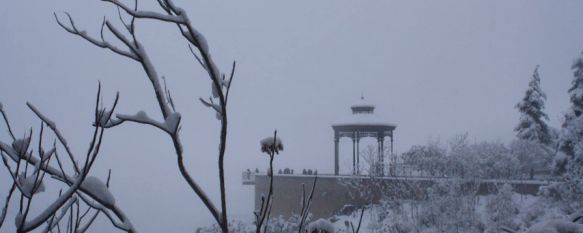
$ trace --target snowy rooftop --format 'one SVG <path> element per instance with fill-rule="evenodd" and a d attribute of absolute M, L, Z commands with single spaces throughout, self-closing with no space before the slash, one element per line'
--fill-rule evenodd
<path fill-rule="evenodd" d="M 373 113 L 374 111 L 375 106 L 365 100 L 364 96 L 361 96 L 358 102 L 357 102 L 350 106 L 353 111 L 353 113 Z"/>
<path fill-rule="evenodd" d="M 333 127 L 348 126 L 378 126 L 383 127 L 394 128 L 397 126 L 394 124 L 386 122 L 386 118 L 378 114 L 374 113 L 375 105 L 368 103 L 362 96 L 359 101 L 351 106 L 352 114 L 348 114 L 340 118 L 336 123 L 332 124 Z"/>

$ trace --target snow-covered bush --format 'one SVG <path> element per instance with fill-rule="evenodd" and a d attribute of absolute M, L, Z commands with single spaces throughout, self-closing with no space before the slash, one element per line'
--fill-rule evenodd
<path fill-rule="evenodd" d="M 300 215 L 295 214 L 290 217 L 286 219 L 282 216 L 278 216 L 277 218 L 271 218 L 267 224 L 266 231 L 264 232 L 298 232 L 301 219 Z"/>
<path fill-rule="evenodd" d="M 322 219 L 320 219 L 316 220 L 308 224 L 307 231 L 307 233 L 335 233 L 335 228 L 334 226 L 329 220 L 320 218 Z"/>
<path fill-rule="evenodd" d="M 228 225 L 229 231 L 229 232 L 236 233 L 250 233 L 255 232 L 255 228 L 249 223 L 237 220 L 230 220 Z M 214 223 L 209 226 L 203 227 L 198 227 L 195 232 L 196 233 L 221 233 L 222 231 L 221 226 L 220 226 L 216 223 Z"/>
<path fill-rule="evenodd" d="M 480 220 L 480 214 L 476 211 L 477 199 L 477 185 L 466 190 L 462 189 L 463 183 L 454 181 L 442 181 L 433 186 L 428 192 L 428 197 L 421 202 L 418 215 L 418 222 L 420 229 L 433 229 L 439 232 L 483 232 L 484 227 Z"/>
<path fill-rule="evenodd" d="M 435 142 L 430 142 L 426 145 L 416 145 L 402 155 L 405 164 L 411 165 L 423 175 L 435 177 L 481 178 L 490 179 L 513 179 L 527 176 L 529 173 L 521 174 L 521 165 L 515 154 L 502 143 L 484 142 L 478 142 L 471 144 L 466 141 L 467 136 L 453 138 L 447 147 Z M 540 160 L 545 160 L 548 156 L 542 154 Z"/>
<path fill-rule="evenodd" d="M 406 152 L 402 155 L 405 163 L 413 165 L 416 169 L 429 176 L 443 176 L 447 168 L 447 156 L 445 148 L 443 148 L 436 142 L 430 142 L 426 145 L 418 145 L 412 146 L 410 150 Z"/>
<path fill-rule="evenodd" d="M 497 232 L 503 226 L 510 227 L 514 229 L 517 228 L 517 224 L 515 220 L 519 212 L 519 206 L 514 202 L 512 198 L 513 194 L 513 188 L 510 184 L 505 184 L 500 187 L 499 186 L 496 195 L 491 195 L 488 199 L 486 205 L 486 212 L 488 217 L 487 232 Z"/>
<path fill-rule="evenodd" d="M 553 159 L 554 153 L 554 149 L 552 148 L 534 141 L 524 140 L 513 140 L 509 145 L 510 152 L 515 156 L 519 163 L 520 168 L 520 172 L 523 176 L 528 174 L 528 178 L 534 178 L 536 171 L 544 171 L 548 173 L 552 170 Z"/>

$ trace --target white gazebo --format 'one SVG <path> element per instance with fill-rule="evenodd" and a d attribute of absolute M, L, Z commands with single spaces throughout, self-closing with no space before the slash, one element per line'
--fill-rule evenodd
<path fill-rule="evenodd" d="M 375 106 L 365 102 L 364 97 L 361 96 L 359 103 L 351 106 L 352 113 L 346 121 L 331 125 L 334 131 L 334 143 L 335 147 L 334 162 L 334 174 L 339 176 L 339 142 L 341 137 L 348 137 L 352 139 L 353 149 L 353 169 L 352 174 L 356 175 L 360 174 L 359 163 L 360 158 L 359 147 L 360 139 L 366 137 L 372 137 L 377 139 L 378 155 L 378 166 L 375 170 L 376 175 L 384 176 L 384 157 L 385 137 L 390 137 L 390 152 L 393 153 L 393 133 L 397 125 L 384 122 L 382 118 L 374 114 Z"/>

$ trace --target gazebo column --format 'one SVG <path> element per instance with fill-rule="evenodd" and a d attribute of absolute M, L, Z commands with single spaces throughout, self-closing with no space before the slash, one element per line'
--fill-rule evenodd
<path fill-rule="evenodd" d="M 391 131 L 390 140 L 390 147 L 391 157 L 393 154 L 393 131 Z"/>
<path fill-rule="evenodd" d="M 384 136 L 381 134 L 379 134 L 378 138 L 377 136 L 378 144 L 378 172 L 380 176 L 384 176 Z"/>
<path fill-rule="evenodd" d="M 391 130 L 390 139 L 390 155 L 389 155 L 391 159 L 391 164 L 393 168 L 390 170 L 391 176 L 395 176 L 396 174 L 396 158 L 394 157 L 393 148 L 393 133 Z"/>
<path fill-rule="evenodd" d="M 334 166 L 334 173 L 335 175 L 339 175 L 339 136 L 337 132 L 335 130 L 334 141 L 335 149 Z"/>
<path fill-rule="evenodd" d="M 356 132 L 353 132 L 352 138 L 353 144 L 353 162 L 352 160 L 353 166 L 353 171 L 352 173 L 353 175 L 356 174 Z"/>
<path fill-rule="evenodd" d="M 356 174 L 359 175 L 360 175 L 360 168 L 359 161 L 360 155 L 359 144 L 360 138 L 360 134 L 358 131 L 356 134 L 356 147 L 357 155 L 356 160 L 357 158 L 356 165 L 356 169 L 357 167 Z"/>

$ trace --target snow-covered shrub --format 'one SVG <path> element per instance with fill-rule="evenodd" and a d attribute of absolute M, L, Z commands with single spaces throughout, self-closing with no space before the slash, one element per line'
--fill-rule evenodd
<path fill-rule="evenodd" d="M 469 192 L 462 189 L 463 183 L 454 181 L 442 181 L 433 186 L 428 192 L 428 198 L 420 202 L 420 209 L 418 215 L 418 222 L 420 229 L 433 229 L 440 232 L 483 232 L 484 226 L 480 219 L 480 214 L 476 211 L 477 199 L 476 201 L 477 186 Z"/>
<path fill-rule="evenodd" d="M 404 204 L 411 202 L 399 201 L 385 201 L 380 204 L 378 208 L 371 208 L 371 210 L 374 214 L 375 211 L 379 213 L 378 215 L 380 226 L 372 232 L 383 232 L 406 233 L 411 233 L 418 229 L 411 216 L 405 209 L 408 205 Z M 368 229 L 375 228 L 369 226 Z"/>
<path fill-rule="evenodd" d="M 266 232 L 298 232 L 299 228 L 299 224 L 301 216 L 295 214 L 290 217 L 286 219 L 282 216 L 278 216 L 277 218 L 271 218 L 267 224 Z"/>
<path fill-rule="evenodd" d="M 515 154 L 502 143 L 484 142 L 479 142 L 471 144 L 467 142 L 467 136 L 460 136 L 453 138 L 448 147 L 435 142 L 430 142 L 426 145 L 416 145 L 402 155 L 404 163 L 412 166 L 424 175 L 436 177 L 482 178 L 491 179 L 508 179 L 519 178 L 521 175 L 520 169 L 521 165 Z"/>
<path fill-rule="evenodd" d="M 245 222 L 237 220 L 230 220 L 228 225 L 229 231 L 229 232 L 234 233 L 252 233 L 256 231 L 252 225 L 252 224 Z M 195 232 L 196 233 L 220 233 L 222 232 L 221 228 L 217 223 L 213 223 L 212 225 L 204 227 L 198 227 Z"/>
<path fill-rule="evenodd" d="M 335 228 L 334 226 L 329 220 L 321 218 L 310 223 L 307 228 L 307 233 L 335 233 Z"/>
<path fill-rule="evenodd" d="M 505 184 L 500 187 L 498 187 L 498 191 L 496 195 L 491 195 L 488 199 L 486 205 L 486 211 L 488 219 L 488 225 L 487 232 L 498 232 L 498 229 L 503 226 L 510 227 L 514 229 L 518 226 L 515 222 L 515 219 L 519 212 L 519 208 L 517 204 L 512 200 L 513 192 L 513 188 L 510 184 Z"/>
<path fill-rule="evenodd" d="M 515 156 L 519 163 L 520 169 L 520 173 L 523 175 L 529 175 L 525 177 L 534 178 L 535 172 L 537 171 L 546 170 L 550 171 L 552 167 L 554 151 L 553 149 L 547 146 L 540 143 L 534 141 L 522 140 L 513 140 L 509 145 L 510 152 Z"/>
<path fill-rule="evenodd" d="M 418 145 L 412 146 L 410 150 L 406 152 L 402 155 L 405 163 L 412 165 L 418 170 L 425 174 L 429 176 L 443 176 L 445 172 L 447 165 L 446 150 L 442 147 L 436 142 L 430 142 L 426 145 Z"/>
<path fill-rule="evenodd" d="M 565 220 L 551 220 L 549 221 L 544 221 L 536 224 L 529 228 L 525 233 L 583 233 L 583 224 L 575 223 Z"/>

